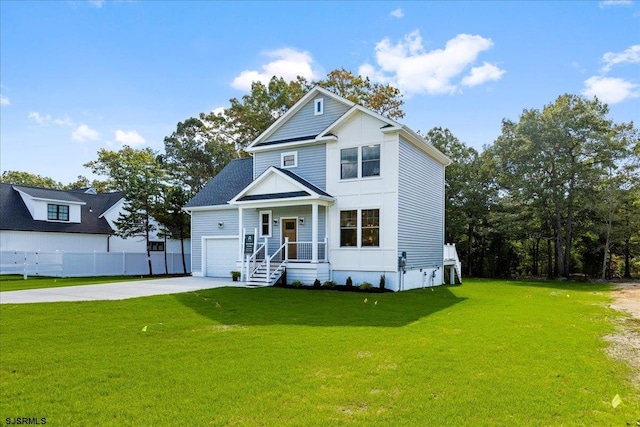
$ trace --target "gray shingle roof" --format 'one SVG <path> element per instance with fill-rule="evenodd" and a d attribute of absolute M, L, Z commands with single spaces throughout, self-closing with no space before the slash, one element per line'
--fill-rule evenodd
<path fill-rule="evenodd" d="M 322 196 L 333 197 L 321 189 L 294 173 L 289 170 L 279 168 L 275 168 L 278 170 L 314 192 Z"/>
<path fill-rule="evenodd" d="M 187 208 L 209 206 L 224 205 L 253 181 L 253 158 L 234 159 L 221 171 L 199 192 L 184 206 Z"/>
<path fill-rule="evenodd" d="M 111 234 L 112 230 L 105 219 L 99 216 L 110 208 L 122 198 L 122 193 L 118 192 L 103 194 L 88 194 L 70 191 L 52 190 L 34 187 L 15 186 L 33 197 L 79 203 L 86 203 L 81 208 L 81 223 L 68 223 L 33 220 L 19 193 L 15 190 L 11 184 L 0 183 L 0 230 L 55 232 L 94 234 Z"/>

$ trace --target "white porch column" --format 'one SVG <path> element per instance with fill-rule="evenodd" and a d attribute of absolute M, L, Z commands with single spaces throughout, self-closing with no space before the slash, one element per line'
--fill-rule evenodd
<path fill-rule="evenodd" d="M 312 206 L 312 263 L 318 263 L 318 220 L 319 216 L 318 209 L 318 203 L 313 201 Z"/>
<path fill-rule="evenodd" d="M 238 259 L 243 261 L 243 247 L 244 243 L 243 241 L 244 237 L 243 232 L 243 208 L 239 206 L 238 211 L 239 225 L 239 229 L 238 233 L 239 237 Z"/>

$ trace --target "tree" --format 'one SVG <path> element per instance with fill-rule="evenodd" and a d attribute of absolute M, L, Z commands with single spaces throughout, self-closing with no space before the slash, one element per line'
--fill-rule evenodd
<path fill-rule="evenodd" d="M 125 146 L 117 152 L 103 149 L 98 150 L 98 160 L 92 161 L 84 165 L 92 170 L 92 172 L 101 175 L 108 176 L 107 184 L 111 190 L 122 191 L 125 199 L 124 210 L 115 223 L 117 227 L 117 234 L 122 237 L 144 236 L 147 248 L 147 256 L 150 275 L 153 275 L 150 250 L 150 233 L 156 229 L 152 219 L 155 204 L 161 193 L 165 177 L 165 173 L 158 161 L 158 154 L 150 148 L 140 149 L 135 149 Z"/>
<path fill-rule="evenodd" d="M 512 199 L 519 205 L 528 208 L 546 230 L 540 231 L 552 234 L 554 267 L 553 274 L 568 277 L 572 270 L 573 244 L 577 225 L 577 214 L 592 201 L 593 189 L 606 174 L 606 170 L 627 154 L 629 124 L 617 125 L 607 118 L 608 107 L 596 99 L 590 100 L 576 95 L 562 95 L 552 104 L 547 105 L 541 110 L 525 110 L 517 123 L 504 120 L 502 133 L 490 149 L 498 168 L 498 179 L 504 196 Z"/>
<path fill-rule="evenodd" d="M 493 197 L 492 175 L 490 169 L 484 165 L 485 159 L 479 155 L 475 149 L 467 146 L 452 134 L 449 129 L 444 129 L 437 127 L 430 130 L 424 139 L 452 159 L 453 163 L 447 167 L 445 185 L 445 238 L 447 242 L 458 242 L 460 249 L 466 252 L 466 260 L 464 264 L 467 275 L 472 275 L 474 271 L 474 264 L 482 270 L 482 257 L 477 257 L 474 261 L 474 239 L 481 227 L 486 227 Z"/>
<path fill-rule="evenodd" d="M 39 175 L 26 172 L 16 171 L 4 171 L 0 178 L 0 182 L 12 184 L 38 187 L 52 189 L 61 189 L 62 184 L 48 177 L 43 177 Z"/>
<path fill-rule="evenodd" d="M 234 144 L 229 142 L 226 137 L 207 126 L 200 119 L 190 118 L 183 122 L 178 123 L 176 131 L 170 136 L 164 138 L 165 154 L 160 159 L 173 181 L 182 185 L 191 196 L 195 195 L 214 176 L 232 159 L 238 157 Z"/>
<path fill-rule="evenodd" d="M 184 246 L 184 240 L 190 237 L 190 216 L 181 208 L 187 203 L 190 198 L 189 194 L 180 186 L 163 186 L 161 195 L 153 207 L 153 218 L 162 226 L 158 237 L 172 238 L 180 241 L 181 245 L 181 253 L 183 268 L 183 273 L 187 273 Z M 165 246 L 165 268 L 166 266 L 166 244 Z"/>

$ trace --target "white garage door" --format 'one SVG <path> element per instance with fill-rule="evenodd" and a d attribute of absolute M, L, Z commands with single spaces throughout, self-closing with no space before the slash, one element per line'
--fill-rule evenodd
<path fill-rule="evenodd" d="M 211 277 L 220 277 L 231 278 L 231 270 L 236 270 L 236 262 L 238 255 L 238 238 L 221 238 L 219 239 L 206 239 L 206 276 Z"/>

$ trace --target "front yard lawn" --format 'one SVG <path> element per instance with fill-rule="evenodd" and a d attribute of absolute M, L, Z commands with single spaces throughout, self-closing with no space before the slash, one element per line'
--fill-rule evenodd
<path fill-rule="evenodd" d="M 228 425 L 327 426 L 352 425 L 407 426 L 536 426 L 635 425 L 640 419 L 640 390 L 630 383 L 628 366 L 606 358 L 604 336 L 614 330 L 613 320 L 620 314 L 606 308 L 608 287 L 602 285 L 549 282 L 466 281 L 460 286 L 373 295 L 326 291 L 318 292 L 276 288 L 221 288 L 196 292 L 119 301 L 9 305 L 0 305 L 0 418 L 31 417 L 46 418 L 47 425 Z M 618 394 L 622 402 L 615 409 L 610 402 Z"/>
<path fill-rule="evenodd" d="M 138 280 L 144 280 L 144 278 L 137 276 L 108 276 L 90 277 L 68 278 L 62 278 L 39 276 L 29 276 L 26 281 L 21 275 L 0 275 L 0 292 L 8 291 L 47 288 L 99 284 L 104 283 L 133 281 Z M 159 278 L 163 276 L 152 277 Z"/>

